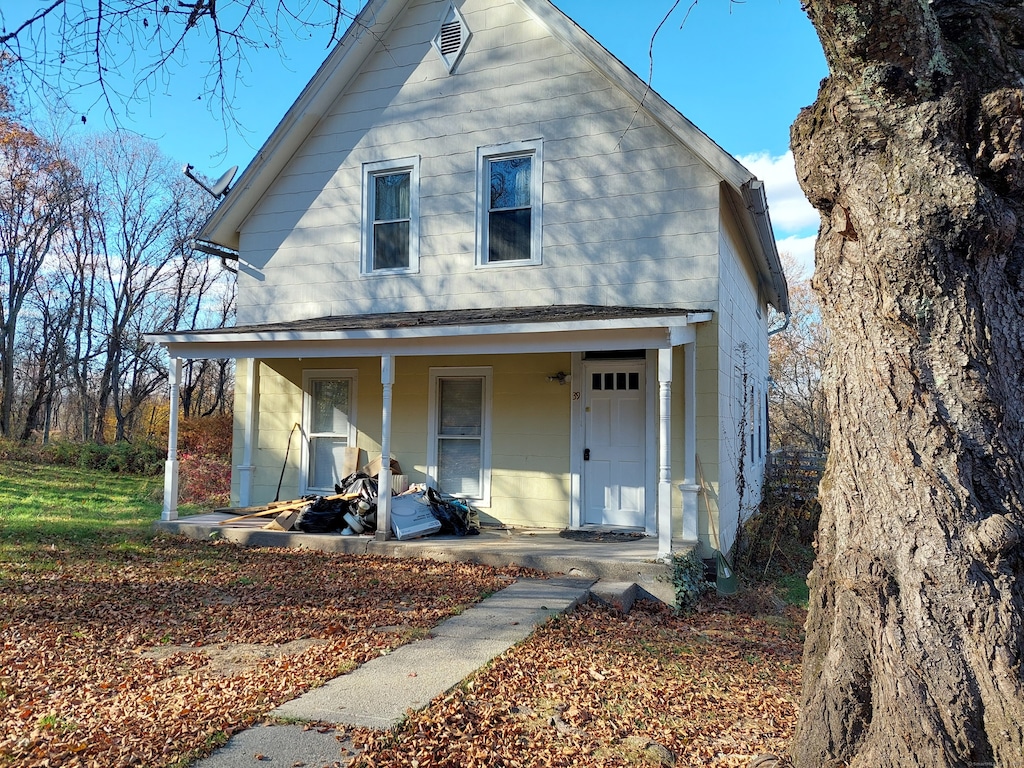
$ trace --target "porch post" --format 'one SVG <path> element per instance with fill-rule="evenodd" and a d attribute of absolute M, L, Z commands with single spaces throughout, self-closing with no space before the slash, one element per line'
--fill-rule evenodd
<path fill-rule="evenodd" d="M 182 372 L 182 362 L 180 358 L 171 357 L 169 371 L 169 418 L 167 458 L 165 464 L 164 499 L 161 520 L 168 521 L 177 519 L 179 468 L 177 445 L 179 417 L 180 389 L 180 384 Z"/>
<path fill-rule="evenodd" d="M 697 482 L 696 471 L 696 343 L 692 342 L 684 345 L 683 399 L 684 411 L 683 427 L 684 435 L 684 454 L 683 459 L 684 479 L 679 488 L 682 494 L 682 538 L 685 543 L 697 545 L 698 541 L 698 494 L 700 487 Z"/>
<path fill-rule="evenodd" d="M 658 349 L 659 424 L 659 473 L 657 494 L 658 544 L 658 559 L 667 560 L 671 558 L 672 551 L 671 468 L 671 400 L 673 347 Z"/>
<path fill-rule="evenodd" d="M 238 466 L 239 492 L 239 506 L 244 507 L 250 506 L 254 467 L 253 462 L 253 447 L 257 438 L 258 420 L 259 365 L 255 358 L 246 358 L 244 366 L 247 388 L 243 416 L 243 450 L 242 463 Z"/>
<path fill-rule="evenodd" d="M 391 452 L 390 448 L 391 434 L 392 394 L 394 380 L 394 355 L 383 355 L 381 359 L 381 378 L 383 389 L 382 429 L 381 444 L 381 468 L 378 479 L 377 529 L 375 537 L 376 541 L 386 541 L 391 538 L 390 519 L 392 479 L 390 466 Z"/>

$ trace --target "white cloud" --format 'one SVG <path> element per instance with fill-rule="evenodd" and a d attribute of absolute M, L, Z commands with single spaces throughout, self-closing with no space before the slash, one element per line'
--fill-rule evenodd
<path fill-rule="evenodd" d="M 814 267 L 814 248 L 817 234 L 806 236 L 791 236 L 775 241 L 780 255 L 789 254 L 796 263 L 796 270 L 786 269 L 786 280 L 791 284 L 810 277 L 813 273 Z"/>
<path fill-rule="evenodd" d="M 780 156 L 773 156 L 766 152 L 740 157 L 739 161 L 764 182 L 769 206 L 769 213 L 776 238 L 777 247 L 780 254 L 789 254 L 796 263 L 796 271 L 787 270 L 787 280 L 791 283 L 810 277 L 814 268 L 814 249 L 819 221 L 818 213 L 806 199 L 797 181 L 792 153 L 788 151 Z"/>
<path fill-rule="evenodd" d="M 804 236 L 817 229 L 819 221 L 818 214 L 806 199 L 797 181 L 792 153 L 787 151 L 783 156 L 772 156 L 766 152 L 739 157 L 739 161 L 760 179 L 764 181 L 768 200 L 770 217 L 777 236 L 781 235 L 787 237 L 798 235 Z"/>

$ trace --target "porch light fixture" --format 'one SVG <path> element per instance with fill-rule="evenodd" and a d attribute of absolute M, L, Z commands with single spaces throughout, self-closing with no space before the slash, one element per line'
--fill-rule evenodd
<path fill-rule="evenodd" d="M 548 382 L 553 382 L 557 381 L 561 385 L 565 385 L 571 381 L 571 375 L 561 371 L 560 370 L 557 374 L 547 377 Z"/>

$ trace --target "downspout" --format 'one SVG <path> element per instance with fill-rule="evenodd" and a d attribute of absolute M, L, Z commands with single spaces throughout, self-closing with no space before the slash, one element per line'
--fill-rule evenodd
<path fill-rule="evenodd" d="M 784 316 L 784 320 L 783 324 L 779 327 L 768 331 L 767 336 L 770 337 L 775 335 L 786 330 L 789 326 L 791 317 L 791 313 L 787 312 Z"/>
<path fill-rule="evenodd" d="M 208 241 L 196 240 L 193 245 L 194 250 L 210 255 L 215 256 L 219 258 L 224 269 L 233 273 L 237 274 L 238 268 L 228 265 L 227 261 L 230 260 L 236 262 L 240 261 L 238 252 L 217 245 Z"/>

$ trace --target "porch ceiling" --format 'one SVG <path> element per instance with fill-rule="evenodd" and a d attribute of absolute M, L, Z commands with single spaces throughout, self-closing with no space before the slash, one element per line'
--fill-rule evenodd
<path fill-rule="evenodd" d="M 554 306 L 388 313 L 326 317 L 215 329 L 204 329 L 146 336 L 148 341 L 165 346 L 172 356 L 182 358 L 270 358 L 358 356 L 552 352 L 666 348 L 693 340 L 695 324 L 711 320 L 712 311 L 697 309 L 559 305 Z"/>

